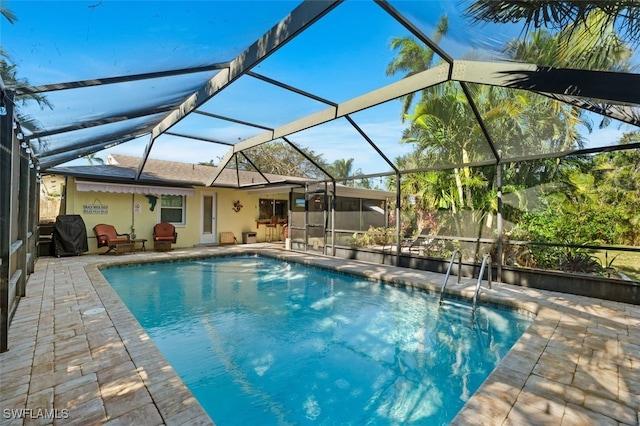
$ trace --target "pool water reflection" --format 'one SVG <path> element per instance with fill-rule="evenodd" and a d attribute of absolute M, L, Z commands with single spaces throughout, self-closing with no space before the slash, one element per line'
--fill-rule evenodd
<path fill-rule="evenodd" d="M 529 318 L 509 310 L 480 306 L 472 324 L 469 304 L 449 303 L 439 306 L 437 295 L 371 281 L 362 278 L 263 257 L 239 256 L 110 268 L 102 270 L 106 278 L 216 423 L 220 425 L 275 424 L 448 424 L 530 324 Z"/>

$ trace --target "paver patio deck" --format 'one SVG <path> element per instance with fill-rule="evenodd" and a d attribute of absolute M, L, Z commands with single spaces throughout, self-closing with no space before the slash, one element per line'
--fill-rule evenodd
<path fill-rule="evenodd" d="M 213 423 L 141 327 L 101 275 L 97 265 L 111 263 L 129 263 L 258 250 L 273 255 L 331 267 L 437 291 L 443 277 L 439 274 L 281 250 L 271 245 L 252 245 L 186 249 L 164 253 L 148 252 L 115 257 L 92 255 L 63 258 L 40 258 L 27 285 L 27 296 L 21 300 L 9 330 L 9 351 L 0 355 L 0 425 L 38 424 L 119 425 L 204 425 Z M 458 425 L 640 425 L 640 306 L 496 283 L 491 290 L 482 289 L 480 301 L 504 304 L 536 314 L 533 323 L 478 391 L 473 395 L 452 423 Z M 451 293 L 471 297 L 475 281 L 463 279 L 461 285 L 450 284 Z"/>

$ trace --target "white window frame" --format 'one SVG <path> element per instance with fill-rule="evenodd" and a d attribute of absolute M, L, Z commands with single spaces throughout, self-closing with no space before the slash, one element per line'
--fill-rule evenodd
<path fill-rule="evenodd" d="M 168 222 L 174 225 L 180 225 L 184 226 L 186 223 L 186 196 L 182 195 L 161 195 L 159 210 L 159 221 L 163 221 L 162 218 L 162 211 L 164 208 L 169 209 L 173 209 L 177 210 L 180 209 L 182 213 L 181 215 L 182 219 L 180 222 Z M 180 197 L 182 200 L 182 207 L 163 207 L 162 203 L 164 199 L 170 197 Z"/>

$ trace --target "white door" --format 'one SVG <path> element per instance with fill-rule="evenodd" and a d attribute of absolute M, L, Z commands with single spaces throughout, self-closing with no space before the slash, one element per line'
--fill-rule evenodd
<path fill-rule="evenodd" d="M 216 214 L 217 209 L 216 194 L 203 194 L 201 201 L 201 233 L 200 242 L 203 244 L 212 244 L 217 243 L 217 237 Z"/>

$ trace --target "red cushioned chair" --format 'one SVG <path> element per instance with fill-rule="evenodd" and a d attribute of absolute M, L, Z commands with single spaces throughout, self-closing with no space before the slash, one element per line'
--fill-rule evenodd
<path fill-rule="evenodd" d="M 174 225 L 166 222 L 162 222 L 155 225 L 153 231 L 154 249 L 158 251 L 164 251 L 171 250 L 171 244 L 176 243 L 177 239 L 177 234 Z"/>
<path fill-rule="evenodd" d="M 99 224 L 93 227 L 93 231 L 96 236 L 98 248 L 104 247 L 108 247 L 108 249 L 104 254 L 114 251 L 116 254 L 131 251 L 132 246 L 129 234 L 122 234 L 118 233 L 113 225 L 105 224 Z"/>

